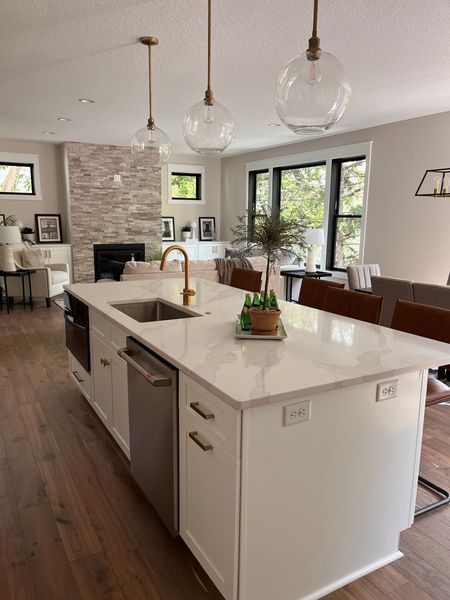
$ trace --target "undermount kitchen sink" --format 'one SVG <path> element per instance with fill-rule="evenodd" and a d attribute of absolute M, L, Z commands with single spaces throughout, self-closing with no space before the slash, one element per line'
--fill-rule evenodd
<path fill-rule="evenodd" d="M 160 300 L 152 300 L 148 301 L 139 301 L 135 302 L 110 304 L 115 308 L 126 315 L 139 322 L 148 322 L 170 320 L 182 319 L 200 316 L 185 309 L 173 305 Z"/>

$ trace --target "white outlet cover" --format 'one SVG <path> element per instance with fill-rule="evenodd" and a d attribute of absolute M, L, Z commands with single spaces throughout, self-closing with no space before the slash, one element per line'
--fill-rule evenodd
<path fill-rule="evenodd" d="M 398 380 L 392 380 L 377 384 L 377 388 L 376 399 L 377 402 L 390 399 L 396 398 L 398 395 Z"/>
<path fill-rule="evenodd" d="M 121 175 L 119 174 L 115 174 L 113 177 L 114 182 L 120 182 L 121 180 Z"/>
<path fill-rule="evenodd" d="M 290 425 L 310 420 L 311 416 L 311 400 L 301 402 L 283 407 L 283 426 Z"/>

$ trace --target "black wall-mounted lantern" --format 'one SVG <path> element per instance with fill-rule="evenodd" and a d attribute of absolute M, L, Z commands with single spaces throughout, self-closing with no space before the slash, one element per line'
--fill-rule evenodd
<path fill-rule="evenodd" d="M 415 196 L 440 197 L 450 197 L 449 186 L 449 180 L 450 168 L 444 168 L 440 169 L 430 169 L 426 171 L 416 191 Z"/>

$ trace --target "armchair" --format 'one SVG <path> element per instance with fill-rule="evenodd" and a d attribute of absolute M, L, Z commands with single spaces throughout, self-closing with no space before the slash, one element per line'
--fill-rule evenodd
<path fill-rule="evenodd" d="M 47 264 L 41 267 L 28 267 L 37 271 L 31 277 L 31 285 L 33 298 L 45 298 L 47 307 L 51 307 L 51 298 L 62 293 L 65 285 L 70 283 L 68 264 L 58 264 Z M 22 297 L 22 282 L 12 278 L 8 284 L 8 295 L 15 297 Z M 14 244 L 13 253 L 16 269 L 26 269 L 27 267 L 22 264 L 22 252 L 25 246 L 22 244 Z M 26 282 L 26 294 L 29 295 L 28 282 Z"/>

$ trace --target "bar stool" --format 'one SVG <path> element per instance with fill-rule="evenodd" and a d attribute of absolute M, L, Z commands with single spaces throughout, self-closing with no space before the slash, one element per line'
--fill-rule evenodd
<path fill-rule="evenodd" d="M 391 327 L 397 330 L 450 344 L 450 310 L 432 306 L 400 300 L 397 300 L 393 315 Z M 446 401 L 450 401 L 450 388 L 436 378 L 429 376 L 427 386 L 425 406 L 426 407 Z M 418 479 L 420 484 L 437 494 L 441 499 L 414 512 L 416 517 L 424 514 L 450 503 L 450 492 L 444 489 L 420 475 Z"/>
<path fill-rule="evenodd" d="M 304 278 L 301 285 L 298 303 L 302 305 L 318 309 L 323 309 L 323 304 L 326 292 L 329 287 L 338 288 L 344 288 L 345 284 L 331 281 L 312 278 Z"/>
<path fill-rule="evenodd" d="M 333 288 L 329 287 L 326 292 L 323 305 L 323 310 L 340 315 L 364 321 L 370 323 L 377 324 L 379 320 L 383 302 L 383 298 L 379 296 L 364 294 L 355 291 Z"/>
<path fill-rule="evenodd" d="M 260 293 L 261 289 L 262 272 L 260 271 L 245 269 L 234 267 L 231 277 L 230 284 L 231 287 L 238 288 L 247 291 Z"/>

